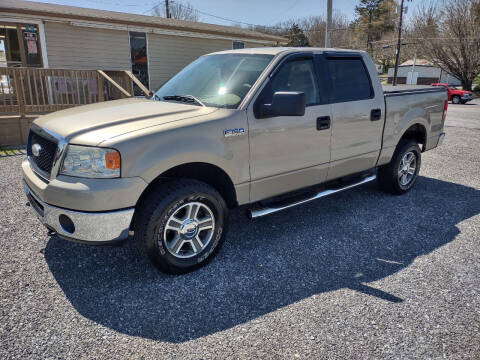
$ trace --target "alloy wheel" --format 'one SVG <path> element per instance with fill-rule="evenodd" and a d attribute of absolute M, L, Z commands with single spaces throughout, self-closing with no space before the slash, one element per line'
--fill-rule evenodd
<path fill-rule="evenodd" d="M 174 256 L 180 258 L 189 258 L 197 255 L 205 249 L 210 242 L 213 236 L 215 228 L 215 220 L 213 212 L 206 204 L 199 202 L 190 202 L 179 207 L 168 219 L 163 234 L 163 240 L 169 252 Z"/>
<path fill-rule="evenodd" d="M 414 152 L 410 151 L 405 154 L 402 158 L 399 166 L 398 175 L 399 183 L 404 187 L 409 185 L 413 180 L 415 176 L 416 172 L 417 164 L 417 160 L 416 156 Z"/>

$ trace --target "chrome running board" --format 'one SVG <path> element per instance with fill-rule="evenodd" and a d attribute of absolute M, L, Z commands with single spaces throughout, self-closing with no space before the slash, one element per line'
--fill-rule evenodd
<path fill-rule="evenodd" d="M 350 184 L 342 188 L 325 190 L 316 194 L 312 197 L 295 202 L 289 204 L 276 207 L 275 206 L 254 210 L 250 210 L 249 213 L 250 218 L 255 218 L 267 215 L 299 205 L 318 199 L 324 197 L 361 185 L 372 181 L 376 179 L 376 175 L 372 175 L 365 178 L 358 182 Z"/>

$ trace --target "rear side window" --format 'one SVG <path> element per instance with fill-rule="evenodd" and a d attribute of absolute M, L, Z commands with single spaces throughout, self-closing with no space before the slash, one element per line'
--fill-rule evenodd
<path fill-rule="evenodd" d="M 332 88 L 330 98 L 332 103 L 336 103 L 369 99 L 373 97 L 373 90 L 371 84 L 370 78 L 362 60 L 358 58 L 331 58 L 327 60 L 329 75 L 332 82 Z"/>

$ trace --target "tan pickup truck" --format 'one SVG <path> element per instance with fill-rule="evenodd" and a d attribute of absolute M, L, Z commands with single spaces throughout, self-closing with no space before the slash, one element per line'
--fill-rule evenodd
<path fill-rule="evenodd" d="M 200 57 L 177 74 L 148 99 L 126 99 L 72 108 L 40 117 L 32 124 L 27 147 L 27 158 L 22 164 L 26 193 L 32 208 L 51 234 L 67 239 L 100 244 L 124 240 L 131 232 L 140 247 L 158 268 L 168 273 L 184 273 L 205 264 L 225 237 L 229 209 L 243 204 L 252 218 L 263 216 L 377 179 L 379 186 L 390 193 L 401 194 L 411 189 L 418 176 L 422 152 L 437 147 L 442 141 L 448 99 L 444 88 L 428 87 L 398 87 L 382 88 L 374 65 L 367 53 L 361 51 L 307 48 L 260 48 L 219 52 Z"/>

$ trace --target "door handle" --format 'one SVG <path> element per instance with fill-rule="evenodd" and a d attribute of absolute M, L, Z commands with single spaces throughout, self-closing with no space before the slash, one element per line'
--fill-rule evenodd
<path fill-rule="evenodd" d="M 330 116 L 323 116 L 317 118 L 317 122 L 316 127 L 318 131 L 322 130 L 329 129 L 331 121 L 330 120 Z"/>
<path fill-rule="evenodd" d="M 372 109 L 371 112 L 371 116 L 370 120 L 373 121 L 377 121 L 381 119 L 381 109 Z"/>

